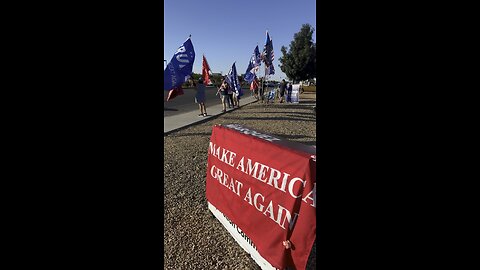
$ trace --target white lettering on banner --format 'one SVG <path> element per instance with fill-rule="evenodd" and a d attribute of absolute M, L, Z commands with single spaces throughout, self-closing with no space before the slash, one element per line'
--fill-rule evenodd
<path fill-rule="evenodd" d="M 189 63 L 188 56 L 187 54 L 180 54 L 176 56 L 176 58 L 179 62 L 183 63 L 187 63 L 185 64 L 179 64 L 179 68 L 181 69 Z M 182 57 L 186 57 L 188 59 L 183 59 Z"/>
<path fill-rule="evenodd" d="M 253 242 L 248 237 L 236 224 L 228 220 L 224 214 L 217 209 L 208 201 L 208 208 L 212 213 L 220 222 L 227 230 L 235 240 L 246 252 L 250 254 L 255 261 L 261 268 L 263 270 L 279 270 L 274 267 L 259 254 L 257 249 Z"/>
<path fill-rule="evenodd" d="M 280 171 L 258 162 L 252 163 L 254 162 L 247 157 L 247 165 L 245 169 L 244 162 L 245 164 L 244 158 L 246 157 L 242 157 L 239 162 L 236 168 L 238 170 L 240 170 L 246 174 L 279 190 L 287 194 L 286 189 L 287 182 L 289 182 L 288 187 L 288 194 L 292 197 L 296 199 L 302 196 L 295 194 L 295 190 L 294 186 L 297 181 L 300 181 L 303 185 L 299 188 L 297 193 L 301 194 L 306 185 L 306 181 L 302 179 L 297 177 L 293 178 L 289 181 L 290 174 L 283 172 L 283 178 L 280 185 L 278 181 L 281 177 L 282 173 Z M 266 178 L 265 177 L 269 170 L 270 172 L 270 176 Z"/>
<path fill-rule="evenodd" d="M 241 157 L 235 168 L 235 160 L 237 155 L 236 153 L 210 142 L 209 143 L 208 153 L 215 157 L 222 162 L 258 180 L 283 192 L 288 194 L 295 199 L 300 198 L 307 183 L 308 182 L 298 177 L 294 177 L 290 179 L 290 174 L 278 170 L 261 163 L 252 161 L 250 158 Z M 315 188 L 306 195 L 306 197 L 302 198 L 302 201 L 316 208 L 315 195 Z M 218 180 L 224 185 L 228 187 L 227 183 L 228 175 L 224 175 L 222 171 L 219 171 L 214 178 L 222 178 L 225 180 Z M 302 183 L 296 190 L 295 186 L 297 181 Z M 306 199 L 310 199 L 314 203 L 308 203 Z M 238 196 L 239 192 L 237 187 L 236 192 Z M 288 185 L 288 191 L 287 188 L 287 183 Z"/>
<path fill-rule="evenodd" d="M 294 213 L 293 220 L 291 213 L 284 207 L 279 204 L 275 204 L 278 208 L 278 210 L 275 214 L 274 208 L 274 204 L 271 199 L 266 208 L 264 204 L 265 198 L 261 193 L 256 193 L 253 197 L 253 204 L 252 201 L 251 188 L 249 188 L 243 200 L 255 207 L 256 210 L 260 212 L 264 215 L 268 217 L 276 223 L 283 229 L 285 230 L 285 223 L 287 222 L 289 225 L 289 230 L 291 230 L 299 215 L 298 213 Z"/>
<path fill-rule="evenodd" d="M 252 203 L 251 193 L 251 189 L 249 188 L 245 196 L 244 200 L 248 202 L 250 205 L 254 205 Z"/>
<path fill-rule="evenodd" d="M 222 213 L 223 217 L 235 228 L 236 228 L 236 230 L 242 237 L 242 238 L 246 240 L 248 244 L 250 244 L 252 248 L 257 249 L 256 247 L 250 238 L 234 223 L 226 216 Z"/>
<path fill-rule="evenodd" d="M 283 215 L 280 213 L 284 211 L 285 211 L 285 215 L 282 224 L 280 225 L 283 229 L 285 225 L 285 221 L 287 221 L 289 224 L 289 230 L 292 230 L 294 223 L 295 225 L 296 220 L 299 215 L 298 213 L 294 213 L 294 216 L 293 221 L 290 212 L 286 209 L 281 206 L 281 205 L 277 205 L 279 206 L 279 216 Z"/>
<path fill-rule="evenodd" d="M 187 51 L 186 50 L 184 46 L 182 46 L 177 50 L 176 54 L 177 52 L 176 58 L 179 62 L 184 63 L 189 63 L 188 56 L 189 55 L 183 53 Z M 180 69 L 184 67 L 186 65 L 184 64 L 179 64 L 179 67 Z M 187 57 L 187 59 L 182 59 L 182 57 Z"/>
<path fill-rule="evenodd" d="M 176 84 L 177 80 L 176 76 L 171 76 L 172 82 L 172 86 Z M 175 70 L 173 66 L 174 65 L 169 65 L 169 69 L 172 73 L 173 74 L 174 74 L 174 70 Z"/>
<path fill-rule="evenodd" d="M 263 202 L 265 198 L 264 197 L 264 196 L 259 193 L 258 193 L 254 195 L 254 205 L 257 210 L 261 212 L 262 210 L 263 212 L 263 207 L 265 206 L 261 205 L 260 206 L 259 208 L 257 205 L 257 199 L 258 197 L 262 197 L 262 202 Z"/>
<path fill-rule="evenodd" d="M 308 195 L 301 200 L 305 202 L 305 203 L 309 203 L 305 200 L 308 199 L 312 200 L 312 204 L 310 204 L 311 206 L 316 207 L 316 183 L 314 183 L 313 189 L 307 194 Z"/>
<path fill-rule="evenodd" d="M 183 46 L 179 47 L 176 53 L 182 53 L 186 52 L 186 50 L 184 46 L 182 45 Z"/>
<path fill-rule="evenodd" d="M 298 189 L 301 190 L 303 190 L 304 186 L 305 188 L 306 181 L 304 181 L 301 179 L 297 177 L 295 178 L 294 178 L 290 181 L 289 186 L 289 192 L 292 197 L 297 198 L 301 197 L 301 195 L 295 196 L 293 191 L 293 187 L 296 181 L 301 181 L 303 184 L 303 188 Z"/>
<path fill-rule="evenodd" d="M 240 190 L 243 185 L 244 184 L 238 181 L 233 178 L 229 179 L 230 177 L 219 168 L 218 168 L 214 165 L 210 168 L 210 173 L 213 178 L 218 180 L 220 184 L 221 184 L 232 191 L 238 196 L 240 196 Z"/>
<path fill-rule="evenodd" d="M 242 133 L 247 135 L 251 135 L 257 137 L 271 142 L 273 141 L 277 141 L 281 140 L 281 139 L 265 134 L 260 133 L 256 131 L 252 130 L 249 129 L 236 124 L 229 124 L 225 126 L 236 130 Z"/>
<path fill-rule="evenodd" d="M 270 176 L 268 181 L 268 185 L 273 186 L 272 183 L 273 180 L 274 182 L 275 188 L 285 192 L 286 182 L 287 179 L 290 175 L 286 173 L 284 173 L 284 177 L 282 181 L 282 187 L 278 186 L 278 181 L 281 177 L 281 172 L 273 168 L 270 168 L 271 170 Z M 273 176 L 276 174 L 278 176 Z"/>
<path fill-rule="evenodd" d="M 288 173 L 279 170 L 262 163 L 243 156 L 237 158 L 237 153 L 209 141 L 208 153 L 221 162 L 245 174 L 258 181 L 266 184 L 288 195 L 295 200 L 301 199 L 301 203 L 304 203 L 312 207 L 316 208 L 316 184 L 313 183 L 313 190 L 305 190 L 308 182 L 300 177 L 292 176 Z M 231 170 L 224 166 L 220 168 L 213 164 L 210 164 L 210 175 L 214 180 L 240 197 L 251 206 L 276 223 L 284 230 L 292 230 L 299 214 L 294 212 L 289 212 L 293 209 L 286 208 L 269 198 L 271 193 L 267 191 L 266 196 L 259 192 L 253 192 L 251 188 L 233 177 L 235 174 L 235 178 L 240 177 L 237 173 L 230 174 Z M 312 186 L 308 185 L 309 189 Z"/>
<path fill-rule="evenodd" d="M 234 167 L 234 158 L 236 157 L 236 153 L 233 152 L 223 148 L 223 150 L 220 146 L 216 147 L 216 145 L 211 142 L 209 142 L 209 154 L 211 154 L 215 157 L 219 159 L 219 160 L 232 167 Z M 220 150 L 222 150 L 221 157 L 220 154 Z"/>

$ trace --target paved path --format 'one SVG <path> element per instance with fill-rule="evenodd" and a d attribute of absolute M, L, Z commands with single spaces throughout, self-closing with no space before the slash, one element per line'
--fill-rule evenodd
<path fill-rule="evenodd" d="M 176 105 L 180 109 L 173 108 L 173 102 L 164 108 L 164 135 L 177 130 L 199 123 L 211 120 L 222 114 L 222 105 L 218 97 L 211 102 L 207 102 L 206 108 L 208 116 L 206 117 L 198 117 L 199 112 L 198 105 L 194 103 L 193 98 L 185 95 L 183 98 L 187 100 L 186 102 L 179 99 Z M 311 93 L 305 92 L 300 95 L 300 103 L 295 104 L 297 105 L 314 106 L 316 93 Z M 240 101 L 240 107 L 251 103 L 258 102 L 254 97 L 250 95 L 250 90 L 244 89 L 245 94 Z M 302 100 L 302 97 L 306 97 L 309 96 L 308 100 Z M 238 109 L 227 109 L 226 114 L 227 112 Z"/>
<path fill-rule="evenodd" d="M 185 94 L 178 96 L 173 99 L 169 101 L 164 101 L 164 116 L 170 116 L 196 110 L 198 111 L 198 104 L 194 103 L 196 93 L 195 89 L 191 88 L 183 89 L 184 93 Z M 207 113 L 209 105 L 214 105 L 220 102 L 219 96 L 216 96 L 217 88 L 211 87 L 206 87 L 206 99 Z M 168 92 L 164 91 L 164 99 Z"/>
<path fill-rule="evenodd" d="M 213 102 L 207 103 L 206 109 L 208 116 L 206 117 L 198 117 L 199 110 L 198 105 L 193 102 L 194 106 L 194 110 L 173 114 L 168 114 L 164 113 L 164 135 L 176 130 L 193 125 L 194 124 L 207 121 L 216 117 L 222 114 L 222 104 L 218 98 L 217 102 Z M 245 96 L 241 98 L 240 103 L 240 107 L 252 103 L 257 101 L 254 97 L 250 96 L 250 92 L 246 92 Z M 237 110 L 235 109 L 227 109 L 226 113 L 232 110 Z"/>

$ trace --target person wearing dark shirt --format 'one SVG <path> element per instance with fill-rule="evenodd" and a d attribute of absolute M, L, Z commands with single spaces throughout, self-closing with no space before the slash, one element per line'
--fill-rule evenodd
<path fill-rule="evenodd" d="M 202 117 L 206 117 L 207 115 L 205 104 L 205 98 L 206 100 L 205 93 L 205 87 L 203 83 L 203 79 L 199 77 L 198 84 L 193 83 L 196 90 L 195 101 L 199 106 L 200 114 L 197 116 Z"/>
<path fill-rule="evenodd" d="M 292 101 L 291 97 L 292 91 L 292 85 L 290 82 L 287 84 L 286 91 L 287 89 L 286 101 L 287 103 L 291 103 Z"/>
<path fill-rule="evenodd" d="M 253 81 L 252 80 L 250 88 L 253 92 L 254 98 L 257 100 L 259 100 L 258 93 L 259 83 L 257 78 L 255 77 Z"/>
<path fill-rule="evenodd" d="M 222 106 L 222 112 L 226 112 L 227 103 L 229 98 L 228 93 L 229 86 L 227 82 L 224 80 L 218 90 L 218 92 L 221 96 Z"/>
<path fill-rule="evenodd" d="M 284 98 L 286 87 L 286 83 L 284 79 L 283 79 L 281 83 L 280 84 L 279 88 L 280 92 L 280 103 L 283 103 L 284 102 Z"/>

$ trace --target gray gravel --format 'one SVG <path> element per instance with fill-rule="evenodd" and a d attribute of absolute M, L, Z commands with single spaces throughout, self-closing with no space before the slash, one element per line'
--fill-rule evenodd
<path fill-rule="evenodd" d="M 273 135 L 310 145 L 316 145 L 316 118 L 312 111 L 315 100 L 315 93 L 304 93 L 300 96 L 301 104 L 270 104 L 266 106 L 258 102 L 246 105 L 237 110 L 231 111 L 209 121 L 174 132 L 164 137 L 164 269 L 260 269 L 254 261 L 235 241 L 232 237 L 208 209 L 205 194 L 205 187 L 207 156 L 207 149 L 213 125 L 237 123 Z M 307 269 L 316 269 L 315 255 L 315 246 Z M 196 118 L 196 113 L 191 115 Z"/>

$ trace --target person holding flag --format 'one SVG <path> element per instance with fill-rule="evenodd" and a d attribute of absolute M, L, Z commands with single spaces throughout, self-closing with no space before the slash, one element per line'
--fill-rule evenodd
<path fill-rule="evenodd" d="M 226 77 L 226 80 L 232 90 L 233 91 L 237 101 L 234 104 L 234 108 L 236 104 L 236 106 L 239 107 L 239 102 L 240 98 L 243 94 L 240 83 L 238 79 L 235 63 L 235 61 Z"/>
<path fill-rule="evenodd" d="M 254 98 L 257 100 L 259 100 L 258 92 L 259 86 L 258 78 L 255 75 L 254 78 L 250 85 L 250 90 L 254 91 L 253 92 Z"/>
<path fill-rule="evenodd" d="M 258 100 L 258 81 L 256 75 L 257 70 L 258 71 L 259 67 L 261 64 L 261 56 L 257 45 L 255 48 L 244 76 L 244 80 L 250 84 L 250 88 L 253 92 L 254 97 Z"/>
<path fill-rule="evenodd" d="M 226 110 L 228 99 L 228 91 L 229 87 L 228 83 L 224 80 L 223 80 L 220 87 L 218 89 L 218 94 L 219 92 L 221 96 L 222 108 L 222 113 L 226 112 Z"/>

